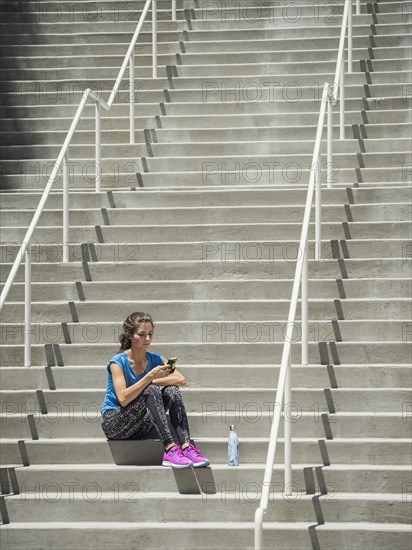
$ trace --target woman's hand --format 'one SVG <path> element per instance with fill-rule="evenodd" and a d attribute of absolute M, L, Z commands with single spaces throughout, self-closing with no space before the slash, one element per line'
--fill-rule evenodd
<path fill-rule="evenodd" d="M 162 365 L 161 365 L 154 368 L 148 373 L 148 376 L 150 376 L 152 380 L 159 379 L 163 378 L 167 376 L 171 373 L 171 369 L 169 365 L 167 363 Z"/>

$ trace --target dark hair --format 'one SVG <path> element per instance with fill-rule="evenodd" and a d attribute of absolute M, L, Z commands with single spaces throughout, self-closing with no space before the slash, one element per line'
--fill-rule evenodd
<path fill-rule="evenodd" d="M 131 340 L 134 334 L 138 329 L 139 325 L 146 323 L 150 323 L 154 329 L 154 324 L 151 315 L 146 313 L 140 312 L 134 312 L 127 317 L 123 324 L 123 331 L 120 335 L 119 339 L 120 343 L 120 347 L 119 352 L 122 352 L 126 350 L 131 348 Z"/>

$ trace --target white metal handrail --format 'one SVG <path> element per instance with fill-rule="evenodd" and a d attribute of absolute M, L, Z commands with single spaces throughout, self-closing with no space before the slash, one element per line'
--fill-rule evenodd
<path fill-rule="evenodd" d="M 321 144 L 327 107 L 327 187 L 332 188 L 331 169 L 333 158 L 333 104 L 337 102 L 339 90 L 340 112 L 340 140 L 345 140 L 345 112 L 344 103 L 345 45 L 346 29 L 348 29 L 348 72 L 352 72 L 352 50 L 353 46 L 352 29 L 352 0 L 345 0 L 334 85 L 332 87 L 329 82 L 325 82 L 322 95 L 306 200 L 297 261 L 295 271 L 286 331 L 282 353 L 280 370 L 273 412 L 273 417 L 259 507 L 255 510 L 255 550 L 261 550 L 263 546 L 263 517 L 268 507 L 280 423 L 283 404 L 285 409 L 287 404 L 291 402 L 291 347 L 296 316 L 297 304 L 301 290 L 301 310 L 302 342 L 301 359 L 302 365 L 308 365 L 308 236 L 313 198 L 315 193 L 315 260 L 320 261 L 321 251 Z M 291 424 L 284 411 L 284 495 L 290 494 L 292 483 L 292 444 Z M 356 13 L 360 15 L 360 0 L 356 0 Z"/>
<path fill-rule="evenodd" d="M 157 0 L 147 0 L 144 7 L 107 103 L 90 89 L 86 89 L 79 104 L 60 152 L 44 190 L 31 222 L 16 256 L 0 296 L 0 312 L 3 307 L 22 261 L 25 259 L 25 337 L 24 366 L 31 366 L 31 240 L 50 193 L 51 189 L 60 169 L 62 169 L 63 183 L 63 227 L 62 254 L 64 263 L 69 262 L 69 194 L 68 153 L 70 144 L 83 111 L 84 107 L 89 99 L 93 100 L 95 104 L 95 188 L 96 192 L 101 192 L 101 109 L 110 110 L 114 102 L 128 64 L 129 64 L 129 96 L 130 144 L 135 143 L 135 100 L 134 49 L 141 30 L 151 5 L 152 5 L 152 77 L 157 79 Z M 176 21 L 176 0 L 172 0 L 172 20 Z"/>

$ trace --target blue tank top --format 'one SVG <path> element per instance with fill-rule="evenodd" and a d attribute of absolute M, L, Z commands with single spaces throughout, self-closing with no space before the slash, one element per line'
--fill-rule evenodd
<path fill-rule="evenodd" d="M 108 375 L 106 391 L 105 396 L 101 410 L 102 415 L 109 410 L 116 409 L 121 406 L 120 405 L 115 392 L 112 376 L 110 369 L 110 363 L 114 362 L 120 366 L 123 372 L 125 378 L 126 386 L 127 387 L 131 386 L 145 376 L 149 371 L 163 363 L 163 356 L 150 352 L 146 352 L 146 356 L 148 363 L 146 370 L 140 375 L 135 374 L 132 369 L 128 358 L 126 352 L 122 352 L 111 357 L 109 362 L 106 367 Z"/>

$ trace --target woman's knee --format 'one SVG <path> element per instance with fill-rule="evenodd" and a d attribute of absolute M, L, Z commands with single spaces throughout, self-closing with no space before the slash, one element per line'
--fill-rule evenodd
<path fill-rule="evenodd" d="M 162 394 L 162 391 L 160 387 L 155 384 L 151 384 L 146 387 L 142 393 L 145 397 L 149 397 L 152 396 L 161 398 Z"/>
<path fill-rule="evenodd" d="M 169 386 L 165 386 L 162 390 L 163 399 L 165 399 L 171 402 L 178 402 L 182 401 L 182 399 L 179 387 L 175 385 L 171 385 Z"/>

